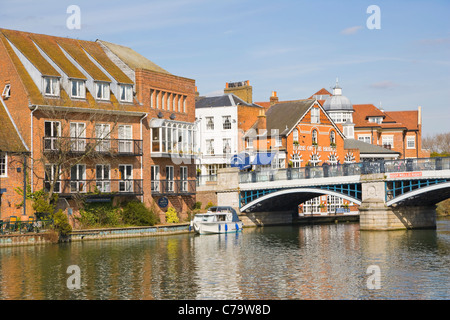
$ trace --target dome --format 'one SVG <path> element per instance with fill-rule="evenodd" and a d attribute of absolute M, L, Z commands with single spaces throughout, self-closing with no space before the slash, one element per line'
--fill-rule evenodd
<path fill-rule="evenodd" d="M 347 111 L 345 110 L 352 111 L 353 111 L 353 106 L 350 100 L 346 97 L 342 95 L 342 91 L 341 86 L 340 88 L 337 82 L 336 85 L 333 89 L 333 95 L 327 98 L 324 103 L 323 106 L 324 110 L 329 111 L 336 111 L 340 110 Z"/>

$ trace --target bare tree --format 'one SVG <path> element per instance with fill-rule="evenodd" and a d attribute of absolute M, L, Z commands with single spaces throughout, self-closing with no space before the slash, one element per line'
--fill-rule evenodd
<path fill-rule="evenodd" d="M 450 132 L 446 133 L 430 135 L 429 135 L 424 138 L 423 137 L 422 143 L 423 147 L 430 150 L 432 154 L 438 155 L 437 154 L 441 155 L 450 154 Z"/>

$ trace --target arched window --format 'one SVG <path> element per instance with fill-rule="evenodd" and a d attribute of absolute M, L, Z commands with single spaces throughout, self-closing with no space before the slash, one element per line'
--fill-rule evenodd
<path fill-rule="evenodd" d="M 312 144 L 317 145 L 318 143 L 318 135 L 317 130 L 314 129 L 312 132 Z"/>
<path fill-rule="evenodd" d="M 298 143 L 299 139 L 299 134 L 298 129 L 294 129 L 293 132 L 293 142 L 294 144 Z"/>
<path fill-rule="evenodd" d="M 336 135 L 334 130 L 333 129 L 330 133 L 330 145 L 335 146 L 336 144 Z"/>

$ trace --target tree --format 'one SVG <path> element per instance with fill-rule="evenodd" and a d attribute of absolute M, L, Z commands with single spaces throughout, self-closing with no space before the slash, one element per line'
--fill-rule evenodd
<path fill-rule="evenodd" d="M 450 156 L 450 132 L 446 133 L 445 133 L 430 135 L 422 139 L 422 144 L 423 148 L 431 150 L 430 151 L 432 156 Z"/>

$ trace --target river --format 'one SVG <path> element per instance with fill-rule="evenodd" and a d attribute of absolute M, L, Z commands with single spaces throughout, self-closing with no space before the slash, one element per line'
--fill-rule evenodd
<path fill-rule="evenodd" d="M 21 299 L 57 300 L 80 299 L 94 300 L 105 299 L 125 300 L 150 299 L 164 300 L 193 299 L 291 300 L 310 299 L 421 299 L 450 300 L 450 218 L 438 218 L 437 230 L 389 231 L 360 231 L 358 223 L 302 226 L 278 226 L 244 229 L 241 233 L 224 235 L 202 235 L 184 234 L 168 236 L 110 240 L 75 242 L 63 244 L 0 248 L 0 299 Z M 80 285 L 71 289 L 67 282 Z M 78 272 L 71 272 L 74 265 Z"/>

